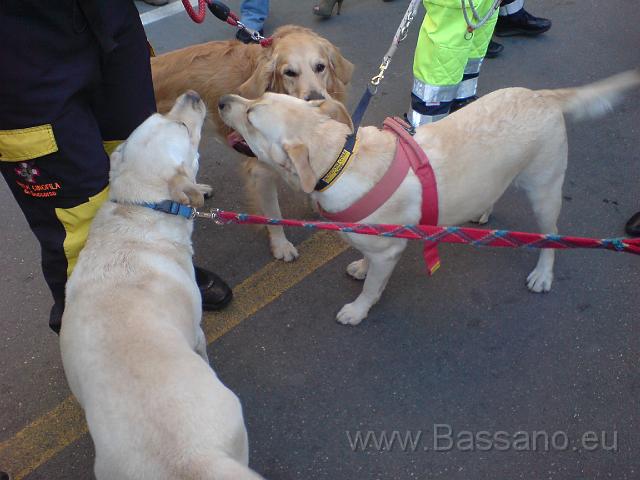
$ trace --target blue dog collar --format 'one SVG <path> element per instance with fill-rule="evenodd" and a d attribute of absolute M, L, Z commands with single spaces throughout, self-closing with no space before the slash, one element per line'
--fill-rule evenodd
<path fill-rule="evenodd" d="M 195 218 L 197 211 L 196 209 L 180 203 L 170 200 L 165 200 L 157 203 L 150 202 L 146 202 L 138 204 L 128 204 L 131 205 L 136 205 L 145 207 L 160 212 L 182 217 L 187 219 L 191 219 Z M 115 200 L 110 200 L 114 203 L 122 203 Z"/>
<path fill-rule="evenodd" d="M 183 217 L 187 219 L 193 219 L 195 216 L 196 209 L 186 205 L 170 200 L 166 200 L 156 203 L 146 202 L 141 205 L 156 211 L 158 211 L 169 214 Z"/>

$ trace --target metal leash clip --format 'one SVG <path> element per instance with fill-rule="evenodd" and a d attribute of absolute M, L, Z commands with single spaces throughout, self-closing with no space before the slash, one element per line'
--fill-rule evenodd
<path fill-rule="evenodd" d="M 220 220 L 219 215 L 220 209 L 216 208 L 212 208 L 207 211 L 200 211 L 194 208 L 192 214 L 192 219 L 199 218 L 203 218 L 214 221 L 217 225 L 222 225 L 225 223 Z"/>
<path fill-rule="evenodd" d="M 385 57 L 382 62 L 379 68 L 379 73 L 373 77 L 371 78 L 370 83 L 375 87 L 374 92 L 374 94 L 377 89 L 378 84 L 379 85 L 381 81 L 384 77 L 384 74 L 390 63 L 391 59 L 392 58 L 386 57 Z"/>
<path fill-rule="evenodd" d="M 248 33 L 249 33 L 252 39 L 255 43 L 260 43 L 261 41 L 266 39 L 266 37 L 262 36 L 258 31 L 251 29 L 244 25 L 242 22 L 238 21 L 237 26 L 239 30 L 244 30 Z"/>
<path fill-rule="evenodd" d="M 219 19 L 231 25 L 236 27 L 240 30 L 245 30 L 254 42 L 259 43 L 267 39 L 257 31 L 249 28 L 240 21 L 240 17 L 227 6 L 227 5 L 220 1 L 214 0 L 208 0 L 207 5 L 210 11 Z"/>

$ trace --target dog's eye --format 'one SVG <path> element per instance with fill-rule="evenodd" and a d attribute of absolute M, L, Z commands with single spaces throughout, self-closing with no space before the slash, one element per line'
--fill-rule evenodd
<path fill-rule="evenodd" d="M 290 77 L 297 77 L 298 75 L 298 73 L 290 69 L 286 69 L 284 72 L 284 75 Z"/>
<path fill-rule="evenodd" d="M 316 73 L 320 73 L 324 71 L 326 67 L 324 64 L 320 63 L 316 65 L 315 68 Z"/>

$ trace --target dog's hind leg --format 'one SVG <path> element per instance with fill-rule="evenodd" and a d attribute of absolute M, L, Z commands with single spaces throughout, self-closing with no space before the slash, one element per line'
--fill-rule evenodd
<path fill-rule="evenodd" d="M 389 247 L 382 250 L 364 252 L 368 264 L 368 268 L 362 292 L 354 302 L 344 305 L 338 314 L 336 318 L 338 322 L 347 325 L 357 325 L 367 316 L 370 309 L 379 299 L 386 286 L 388 281 L 406 246 L 407 240 L 395 240 Z"/>
<path fill-rule="evenodd" d="M 557 221 L 561 209 L 562 199 L 562 188 L 564 177 L 564 173 L 555 178 L 550 184 L 543 187 L 529 188 L 527 192 L 539 226 L 542 233 L 551 234 L 557 234 Z M 553 279 L 553 268 L 555 256 L 555 250 L 551 249 L 542 249 L 535 269 L 531 272 L 527 278 L 527 285 L 530 291 L 537 293 L 546 292 L 550 291 Z"/>
<path fill-rule="evenodd" d="M 282 218 L 278 198 L 276 174 L 266 167 L 254 160 L 248 169 L 249 191 L 252 196 L 252 201 L 256 203 L 258 208 L 264 216 L 271 218 Z M 294 260 L 300 255 L 295 247 L 286 237 L 283 228 L 279 226 L 269 226 L 267 229 L 269 237 L 271 250 L 274 257 L 289 262 Z"/>

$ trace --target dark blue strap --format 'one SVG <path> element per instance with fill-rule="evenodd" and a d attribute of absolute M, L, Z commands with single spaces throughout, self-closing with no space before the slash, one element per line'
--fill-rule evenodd
<path fill-rule="evenodd" d="M 369 88 L 367 87 L 360 100 L 352 116 L 353 129 L 353 133 L 348 136 L 345 144 L 344 149 L 350 152 L 352 152 L 356 139 L 358 130 L 363 117 L 368 107 L 370 101 L 373 95 Z"/>
<path fill-rule="evenodd" d="M 358 104 L 352 116 L 353 130 L 354 128 L 353 134 L 351 134 L 355 136 L 371 99 L 373 95 L 369 88 L 367 87 Z"/>
<path fill-rule="evenodd" d="M 333 166 L 328 170 L 331 171 L 339 161 L 348 158 L 352 155 L 357 137 L 357 133 L 362 119 L 373 95 L 369 88 L 367 87 L 358 104 L 351 118 L 353 125 L 353 132 L 347 136 L 345 143 L 341 152 Z M 316 191 L 321 191 L 327 188 L 330 184 L 330 182 L 325 181 L 323 176 L 317 181 L 315 188 Z M 346 166 L 347 162 L 343 162 L 340 168 L 340 171 Z M 330 181 L 332 182 L 337 176 L 337 175 Z"/>

